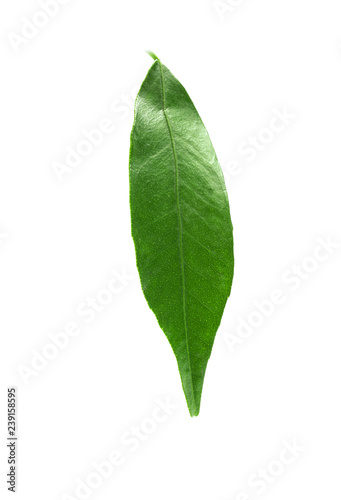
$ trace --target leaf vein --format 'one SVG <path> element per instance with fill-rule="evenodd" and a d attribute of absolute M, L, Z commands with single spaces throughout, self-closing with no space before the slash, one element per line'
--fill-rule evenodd
<path fill-rule="evenodd" d="M 215 315 L 215 312 L 211 309 L 205 304 L 194 294 L 188 290 L 187 289 L 187 293 L 196 299 L 200 304 L 214 315 Z"/>
<path fill-rule="evenodd" d="M 185 292 L 186 288 L 185 279 L 183 245 L 182 233 L 183 235 L 182 218 L 179 194 L 179 177 L 177 157 L 176 153 L 174 140 L 170 124 L 165 107 L 165 93 L 163 72 L 161 60 L 159 61 L 161 78 L 162 100 L 163 111 L 167 125 L 173 150 L 175 173 L 175 180 L 176 198 L 178 218 L 179 228 L 180 262 L 181 260 L 181 272 L 182 280 L 183 314 L 185 334 L 187 354 L 190 376 L 191 387 L 192 391 L 193 403 L 196 406 L 195 396 L 193 383 L 191 363 L 189 351 L 188 334 L 186 311 L 186 299 Z"/>
<path fill-rule="evenodd" d="M 201 276 L 209 282 L 212 287 L 221 292 L 222 292 L 221 289 L 212 283 L 213 279 L 213 277 L 209 275 L 205 275 L 201 273 L 196 269 L 192 268 L 187 262 L 185 265 L 187 267 L 195 273 L 200 276 Z"/>
<path fill-rule="evenodd" d="M 184 230 L 185 235 L 186 234 L 199 244 L 202 247 L 217 258 L 217 260 L 218 260 L 223 263 L 222 259 L 215 253 L 217 252 L 215 252 L 204 245 L 196 238 L 191 234 L 188 231 Z"/>
<path fill-rule="evenodd" d="M 141 165 L 140 166 L 136 173 L 136 177 L 138 176 L 143 169 L 151 160 L 156 158 L 167 149 L 168 149 L 168 146 L 165 146 L 165 147 L 155 153 L 151 156 L 149 156 L 147 160 Z"/>

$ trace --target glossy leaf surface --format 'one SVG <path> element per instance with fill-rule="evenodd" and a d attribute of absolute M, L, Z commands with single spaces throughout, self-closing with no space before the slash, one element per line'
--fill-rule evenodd
<path fill-rule="evenodd" d="M 204 375 L 215 337 L 231 289 L 234 265 L 232 228 L 227 194 L 223 174 L 207 132 L 196 109 L 183 86 L 154 55 L 155 60 L 141 87 L 136 100 L 134 125 L 131 134 L 130 157 L 130 199 L 132 234 L 135 245 L 137 265 L 144 295 L 169 341 L 176 357 L 190 414 L 195 417 L 199 412 Z"/>

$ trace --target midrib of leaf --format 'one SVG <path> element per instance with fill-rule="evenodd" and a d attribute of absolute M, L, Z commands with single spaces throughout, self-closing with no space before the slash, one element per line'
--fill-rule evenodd
<path fill-rule="evenodd" d="M 179 192 L 179 176 L 177 158 L 173 136 L 170 124 L 165 107 L 165 93 L 163 72 L 161 60 L 158 60 L 161 78 L 162 100 L 162 109 L 167 125 L 173 152 L 175 175 L 175 183 L 176 199 L 178 220 L 180 236 L 179 238 L 180 256 L 181 265 L 182 283 L 183 312 L 184 325 L 185 329 L 185 336 L 187 353 L 190 375 L 191 388 L 195 407 L 197 406 L 196 404 L 193 384 L 191 364 L 189 351 L 188 336 L 186 312 L 186 300 L 185 293 L 186 289 L 184 267 L 183 244 L 183 228 Z"/>

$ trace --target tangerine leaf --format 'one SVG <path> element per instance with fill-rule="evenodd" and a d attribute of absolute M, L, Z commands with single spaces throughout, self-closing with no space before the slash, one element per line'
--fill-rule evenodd
<path fill-rule="evenodd" d="M 149 54 L 155 59 L 136 97 L 134 122 L 131 134 L 129 172 L 130 190 L 131 229 L 135 247 L 137 266 L 144 295 L 159 324 L 169 341 L 176 357 L 184 391 L 191 417 L 199 414 L 203 383 L 207 364 L 232 284 L 234 264 L 232 226 L 228 199 L 223 174 L 207 131 L 187 92 L 181 84 L 154 54 Z"/>

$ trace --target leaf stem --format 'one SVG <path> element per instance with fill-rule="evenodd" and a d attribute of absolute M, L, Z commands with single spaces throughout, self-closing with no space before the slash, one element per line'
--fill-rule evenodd
<path fill-rule="evenodd" d="M 152 51 L 148 51 L 147 49 L 146 53 L 150 55 L 154 60 L 159 60 L 159 59 Z"/>

